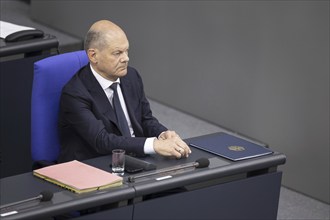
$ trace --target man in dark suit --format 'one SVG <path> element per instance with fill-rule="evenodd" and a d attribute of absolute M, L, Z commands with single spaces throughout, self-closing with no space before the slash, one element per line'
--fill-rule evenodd
<path fill-rule="evenodd" d="M 123 30 L 115 24 L 106 20 L 101 20 L 92 25 L 85 38 L 85 49 L 90 62 L 76 73 L 63 89 L 61 97 L 59 126 L 61 139 L 61 149 L 58 161 L 63 162 L 75 159 L 82 160 L 108 154 L 115 148 L 125 149 L 128 154 L 139 156 L 156 153 L 165 156 L 172 156 L 177 158 L 186 157 L 192 152 L 185 142 L 173 131 L 169 131 L 153 116 L 147 99 L 145 96 L 142 79 L 136 69 L 128 66 L 129 56 L 128 58 L 129 43 Z M 117 92 L 124 115 L 128 126 L 126 135 L 123 128 L 119 126 L 118 113 L 116 115 L 113 105 L 114 90 L 111 85 L 117 83 Z"/>

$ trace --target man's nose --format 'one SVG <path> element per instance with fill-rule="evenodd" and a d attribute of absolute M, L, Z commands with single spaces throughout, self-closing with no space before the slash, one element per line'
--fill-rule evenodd
<path fill-rule="evenodd" d="M 129 57 L 127 53 L 123 53 L 123 55 L 121 59 L 121 62 L 128 62 L 129 61 Z"/>

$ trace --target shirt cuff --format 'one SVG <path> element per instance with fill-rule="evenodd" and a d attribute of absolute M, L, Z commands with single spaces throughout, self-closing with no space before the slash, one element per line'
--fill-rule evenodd
<path fill-rule="evenodd" d="M 154 141 L 156 138 L 157 137 L 153 137 L 151 138 L 147 138 L 144 144 L 144 153 L 147 154 L 155 154 L 155 152 L 153 146 Z"/>

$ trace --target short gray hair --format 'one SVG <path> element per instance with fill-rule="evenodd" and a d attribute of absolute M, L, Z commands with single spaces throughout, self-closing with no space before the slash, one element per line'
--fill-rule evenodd
<path fill-rule="evenodd" d="M 107 43 L 106 34 L 102 32 L 91 30 L 89 30 L 86 35 L 85 37 L 84 46 L 85 51 L 87 52 L 88 49 L 92 48 L 96 48 L 101 50 L 107 46 Z"/>

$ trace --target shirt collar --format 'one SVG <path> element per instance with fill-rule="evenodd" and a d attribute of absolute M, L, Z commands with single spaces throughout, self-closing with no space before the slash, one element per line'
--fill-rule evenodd
<path fill-rule="evenodd" d="M 120 79 L 119 77 L 116 81 L 112 81 L 107 79 L 103 77 L 95 71 L 91 65 L 90 66 L 91 70 L 93 74 L 101 86 L 103 90 L 108 89 L 112 84 L 116 82 L 119 83 L 120 83 Z"/>

